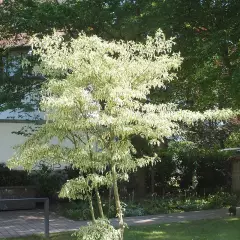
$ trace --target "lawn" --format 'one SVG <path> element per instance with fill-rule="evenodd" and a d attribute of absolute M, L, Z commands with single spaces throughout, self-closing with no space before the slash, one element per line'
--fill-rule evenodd
<path fill-rule="evenodd" d="M 144 227 L 132 227 L 126 231 L 125 240 L 235 240 L 240 239 L 240 218 L 226 218 L 228 219 L 209 220 L 205 220 L 189 222 L 181 223 L 164 224 Z M 66 240 L 70 239 L 75 240 L 75 238 L 71 237 L 71 233 L 59 233 L 51 235 L 51 240 Z M 29 237 L 12 239 L 10 240 L 42 240 L 43 238 L 39 236 L 33 236 Z"/>

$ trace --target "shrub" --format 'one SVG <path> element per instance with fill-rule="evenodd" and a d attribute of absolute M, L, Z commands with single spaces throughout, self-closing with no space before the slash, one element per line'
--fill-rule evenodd
<path fill-rule="evenodd" d="M 6 186 L 22 186 L 31 185 L 30 177 L 29 176 L 26 171 L 15 170 L 11 170 L 4 165 L 6 164 L 0 164 L 0 185 L 1 187 Z"/>
<path fill-rule="evenodd" d="M 139 204 L 135 204 L 131 202 L 129 204 L 123 203 L 122 204 L 123 209 L 124 213 L 124 216 L 128 217 L 135 216 L 141 216 L 145 215 L 145 211 L 143 207 Z"/>
<path fill-rule="evenodd" d="M 205 210 L 210 208 L 208 201 L 204 199 L 188 199 L 183 201 L 182 201 L 178 203 L 178 208 L 186 212 L 191 211 L 201 210 Z"/>
<path fill-rule="evenodd" d="M 4 164 L 0 164 L 0 187 L 9 186 L 22 186 L 33 185 L 37 187 L 37 191 L 39 196 L 44 197 L 48 197 L 53 198 L 51 197 L 57 196 L 58 192 L 63 184 L 65 183 L 67 179 L 71 179 L 71 177 L 75 177 L 79 173 L 75 170 L 70 167 L 63 169 L 54 170 L 53 168 L 43 163 L 41 163 L 38 170 L 35 170 L 30 173 L 26 171 L 20 170 L 11 170 Z"/>
<path fill-rule="evenodd" d="M 236 205 L 238 201 L 238 199 L 236 195 L 233 195 L 229 193 L 225 192 L 218 192 L 217 194 L 213 195 L 209 195 L 208 197 L 208 201 L 212 209 L 213 208 L 219 208 L 230 205 Z"/>
<path fill-rule="evenodd" d="M 120 232 L 113 227 L 108 220 L 104 219 L 99 219 L 94 222 L 88 223 L 88 226 L 81 227 L 78 232 L 77 232 L 73 235 L 76 236 L 78 240 L 119 240 L 120 238 Z"/>
<path fill-rule="evenodd" d="M 64 170 L 55 170 L 47 165 L 46 166 L 44 163 L 39 165 L 39 170 L 36 170 L 31 173 L 31 182 L 37 187 L 38 191 L 38 195 L 41 197 L 47 197 L 52 198 L 56 197 L 62 186 L 66 181 L 67 179 L 67 175 Z"/>
<path fill-rule="evenodd" d="M 87 202 L 83 201 L 72 201 L 72 202 L 61 204 L 59 204 L 57 210 L 59 214 L 71 219 L 76 220 L 89 220 L 91 217 L 90 211 Z"/>

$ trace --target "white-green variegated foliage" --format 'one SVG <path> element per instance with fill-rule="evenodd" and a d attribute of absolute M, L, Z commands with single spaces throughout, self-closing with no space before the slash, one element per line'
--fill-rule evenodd
<path fill-rule="evenodd" d="M 167 104 L 155 105 L 148 99 L 151 89 L 158 87 L 164 89 L 166 83 L 176 78 L 176 72 L 182 61 L 180 54 L 172 52 L 173 40 L 166 40 L 163 34 L 159 29 L 154 37 L 148 37 L 145 43 L 140 43 L 120 41 L 105 41 L 95 36 L 90 37 L 83 34 L 70 42 L 65 42 L 63 38 L 57 35 L 44 37 L 43 39 L 34 39 L 34 54 L 40 57 L 39 65 L 33 69 L 48 77 L 48 81 L 43 88 L 41 106 L 46 115 L 47 123 L 35 134 L 28 139 L 18 150 L 16 154 L 8 165 L 13 166 L 20 165 L 29 170 L 41 159 L 53 163 L 64 163 L 71 164 L 85 174 L 107 174 L 105 179 L 94 176 L 91 181 L 96 188 L 102 184 L 107 185 L 113 182 L 115 199 L 118 199 L 117 179 L 123 178 L 126 173 L 151 162 L 155 158 L 145 157 L 137 160 L 133 157 L 134 149 L 130 139 L 134 135 L 139 135 L 150 140 L 151 143 L 158 144 L 166 137 L 170 137 L 180 133 L 179 121 L 188 124 L 208 118 L 224 119 L 234 115 L 231 110 L 209 111 L 202 113 L 181 110 L 171 103 Z M 93 187 L 89 188 L 87 178 L 80 178 L 67 182 L 60 195 L 71 198 L 82 197 L 85 193 L 91 191 Z M 116 200 L 116 206 L 122 229 L 123 227 L 122 214 L 120 204 Z M 54 145 L 50 143 L 55 136 L 60 143 Z M 67 140 L 71 145 L 62 144 Z"/>
<path fill-rule="evenodd" d="M 139 165 L 141 166 L 152 160 L 147 158 L 137 161 L 132 157 L 133 147 L 128 136 L 139 134 L 156 142 L 172 135 L 178 131 L 178 125 L 175 121 L 180 115 L 184 118 L 184 114 L 177 114 L 175 106 L 170 104 L 155 106 L 147 102 L 147 97 L 152 87 L 164 87 L 164 82 L 170 81 L 176 76 L 174 71 L 179 68 L 181 61 L 179 54 L 171 53 L 173 43 L 171 39 L 167 41 L 159 30 L 154 38 L 149 36 L 145 44 L 130 42 L 107 42 L 95 36 L 89 37 L 84 34 L 80 35 L 78 39 L 67 42 L 57 35 L 44 37 L 44 40 L 34 39 L 35 50 L 33 54 L 40 55 L 41 62 L 34 70 L 45 74 L 49 79 L 43 90 L 41 105 L 46 114 L 47 122 L 38 133 L 34 135 L 22 146 L 12 162 L 23 166 L 30 170 L 38 160 L 43 159 L 53 162 L 66 162 L 83 171 L 95 170 L 104 171 L 107 166 L 115 164 L 117 169 L 124 172 L 134 169 Z M 57 137 L 59 141 L 70 140 L 73 144 L 72 148 L 58 145 L 48 145 L 53 137 Z"/>
<path fill-rule="evenodd" d="M 151 140 L 156 143 L 179 132 L 178 120 L 191 124 L 197 120 L 206 118 L 227 118 L 232 114 L 232 110 L 216 111 L 209 111 L 204 114 L 176 109 L 176 105 L 170 104 L 154 105 L 149 102 L 147 97 L 151 88 L 159 87 L 163 89 L 165 83 L 173 80 L 176 76 L 175 72 L 180 66 L 182 59 L 178 53 L 172 53 L 171 49 L 173 44 L 173 40 L 166 40 L 162 32 L 158 31 L 154 37 L 148 37 L 145 44 L 132 42 L 111 42 L 105 41 L 95 36 L 89 37 L 84 34 L 80 35 L 78 39 L 66 42 L 58 35 L 44 37 L 43 39 L 34 39 L 34 55 L 40 55 L 40 64 L 35 67 L 35 71 L 47 76 L 49 80 L 43 89 L 41 105 L 46 114 L 47 124 L 43 126 L 41 130 L 35 134 L 21 147 L 10 165 L 21 165 L 27 169 L 31 169 L 38 160 L 43 159 L 53 162 L 66 162 L 83 171 L 91 169 L 96 170 L 104 170 L 107 165 L 116 164 L 117 168 L 125 172 L 151 160 L 147 158 L 137 162 L 132 158 L 131 151 L 135 151 L 129 139 L 131 135 L 138 134 Z M 61 142 L 67 139 L 73 143 L 73 147 L 65 147 L 58 145 L 48 145 L 53 137 L 57 137 Z"/>
<path fill-rule="evenodd" d="M 121 235 L 119 230 L 117 230 L 112 226 L 111 226 L 109 221 L 105 219 L 100 219 L 93 223 L 88 223 L 88 225 L 83 227 L 77 232 L 72 235 L 78 238 L 76 239 L 83 240 L 119 240 L 121 239 Z"/>

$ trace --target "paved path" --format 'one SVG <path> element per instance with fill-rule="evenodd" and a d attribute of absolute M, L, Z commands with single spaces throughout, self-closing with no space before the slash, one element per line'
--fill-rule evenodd
<path fill-rule="evenodd" d="M 44 232 L 44 222 L 43 211 L 39 210 L 32 210 L 30 211 L 0 211 L 0 238 L 16 237 L 35 234 Z M 181 213 L 165 214 L 149 216 L 131 217 L 125 218 L 126 223 L 130 226 L 137 226 L 153 224 L 157 224 L 174 222 L 189 221 L 194 220 L 209 219 L 222 218 L 228 216 L 226 209 L 220 209 L 218 210 L 210 210 Z M 50 219 L 50 232 L 53 233 L 53 232 L 72 231 L 77 230 L 81 226 L 87 225 L 87 221 L 73 221 L 57 215 L 51 212 Z M 117 223 L 116 219 L 112 220 L 112 225 L 116 225 Z"/>

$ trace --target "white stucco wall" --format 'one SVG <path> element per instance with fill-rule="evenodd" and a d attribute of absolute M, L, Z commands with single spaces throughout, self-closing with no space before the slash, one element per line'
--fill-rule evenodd
<path fill-rule="evenodd" d="M 12 132 L 21 130 L 21 128 L 30 125 L 26 123 L 16 123 L 0 122 L 0 163 L 5 163 L 8 159 L 12 157 L 14 153 L 14 151 L 13 147 L 19 144 L 22 144 L 26 139 L 25 137 L 20 135 L 14 134 Z"/>
<path fill-rule="evenodd" d="M 24 136 L 15 134 L 12 132 L 17 132 L 21 130 L 23 128 L 27 129 L 29 127 L 34 127 L 34 123 L 27 123 L 24 121 L 34 121 L 44 119 L 44 113 L 39 111 L 36 106 L 36 108 L 31 112 L 24 112 L 23 109 L 15 109 L 13 110 L 11 109 L 3 111 L 0 112 L 0 163 L 5 163 L 8 159 L 12 157 L 14 153 L 14 151 L 13 147 L 17 145 L 21 144 L 27 139 Z M 23 102 L 27 103 L 33 101 L 35 96 L 33 90 L 32 93 L 26 94 L 25 99 L 23 99 Z"/>
<path fill-rule="evenodd" d="M 27 139 L 24 136 L 15 134 L 12 132 L 17 132 L 21 130 L 23 128 L 28 129 L 28 127 L 34 127 L 34 123 L 27 123 L 23 121 L 29 120 L 33 120 L 44 119 L 44 114 L 40 112 L 37 110 L 33 112 L 24 112 L 20 109 L 15 109 L 14 111 L 12 110 L 8 110 L 0 112 L 0 163 L 5 163 L 8 159 L 12 157 L 14 153 L 14 151 L 13 147 L 17 145 L 21 144 Z M 18 121 L 20 122 L 15 122 Z"/>
<path fill-rule="evenodd" d="M 29 131 L 29 127 L 34 129 L 34 124 L 30 123 L 21 123 L 1 122 L 0 120 L 0 163 L 5 163 L 13 156 L 15 152 L 14 147 L 17 145 L 22 144 L 26 141 L 27 137 L 13 133 L 19 131 L 23 129 Z M 68 139 L 61 144 L 62 145 L 66 147 L 73 147 L 73 145 Z M 50 143 L 53 144 L 59 144 L 58 139 L 54 137 Z M 60 168 L 63 168 L 67 165 L 62 163 Z M 59 168 L 58 164 L 57 166 L 56 164 L 56 168 Z"/>

